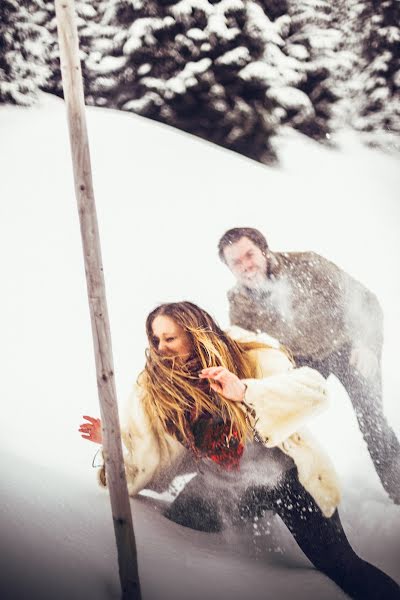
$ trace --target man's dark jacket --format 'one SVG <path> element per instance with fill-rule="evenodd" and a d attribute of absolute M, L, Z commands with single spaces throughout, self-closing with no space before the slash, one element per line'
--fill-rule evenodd
<path fill-rule="evenodd" d="M 383 319 L 381 307 L 375 295 L 360 283 L 331 262 L 313 252 L 291 253 L 268 253 L 267 279 L 264 288 L 255 290 L 238 284 L 228 292 L 231 323 L 254 332 L 263 331 L 276 338 L 291 350 L 294 356 L 318 360 L 322 360 L 335 351 L 346 346 L 355 347 L 362 345 L 368 347 L 380 358 L 383 340 Z"/>

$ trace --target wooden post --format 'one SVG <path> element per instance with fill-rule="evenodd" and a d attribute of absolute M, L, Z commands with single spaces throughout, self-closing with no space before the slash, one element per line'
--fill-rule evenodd
<path fill-rule="evenodd" d="M 116 539 L 122 595 L 123 600 L 141 600 L 138 572 L 136 547 L 122 452 L 114 374 L 111 341 L 99 236 L 92 180 L 88 138 L 86 124 L 82 77 L 79 56 L 79 46 L 75 15 L 74 0 L 55 0 L 63 86 L 67 110 L 75 185 L 80 221 L 89 304 L 96 364 L 97 382 L 103 431 L 103 448 L 106 466 L 106 472 Z"/>

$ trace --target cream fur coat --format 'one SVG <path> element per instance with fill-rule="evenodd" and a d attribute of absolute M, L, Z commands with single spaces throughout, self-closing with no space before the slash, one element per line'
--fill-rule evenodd
<path fill-rule="evenodd" d="M 340 495 L 338 480 L 330 460 L 303 426 L 309 419 L 326 407 L 328 401 L 326 383 L 323 377 L 316 371 L 307 367 L 294 368 L 284 352 L 279 349 L 279 343 L 264 334 L 257 335 L 233 326 L 227 333 L 232 337 L 240 341 L 256 340 L 266 342 L 271 348 L 249 351 L 249 357 L 255 363 L 257 378 L 245 380 L 247 386 L 245 401 L 255 412 L 254 425 L 258 438 L 268 447 L 276 446 L 293 459 L 296 465 L 300 482 L 313 497 L 325 516 L 330 518 L 339 503 Z M 157 427 L 145 412 L 141 400 L 146 392 L 141 385 L 136 385 L 129 400 L 122 430 L 125 455 L 124 455 L 129 493 L 133 496 L 146 487 L 157 490 L 165 489 L 176 474 L 190 470 L 187 462 L 191 460 L 190 453 L 174 438 Z"/>

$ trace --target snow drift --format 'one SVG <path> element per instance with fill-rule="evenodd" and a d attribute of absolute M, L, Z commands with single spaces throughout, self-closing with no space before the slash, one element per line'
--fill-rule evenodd
<path fill-rule="evenodd" d="M 216 244 L 223 231 L 237 225 L 255 226 L 265 232 L 272 250 L 314 250 L 326 256 L 370 287 L 378 295 L 385 313 L 384 394 L 386 413 L 399 435 L 400 431 L 398 344 L 400 332 L 399 217 L 398 192 L 400 181 L 398 159 L 361 147 L 350 134 L 343 133 L 338 150 L 324 148 L 296 133 L 283 134 L 278 141 L 282 162 L 280 168 L 271 169 L 141 117 L 99 109 L 87 110 L 96 197 L 101 235 L 119 400 L 123 404 L 144 361 L 144 317 L 159 302 L 185 299 L 195 301 L 227 326 L 226 291 L 233 278 L 217 259 Z M 109 599 L 119 597 L 115 544 L 107 494 L 97 487 L 91 461 L 96 447 L 81 440 L 76 430 L 82 414 L 99 414 L 78 220 L 75 203 L 64 104 L 59 100 L 45 95 L 33 109 L 0 106 L 0 153 L 2 157 L 0 254 L 3 285 L 1 320 L 1 362 L 3 366 L 1 520 L 1 598 Z M 150 600 L 218 597 L 222 600 L 281 598 L 343 598 L 343 591 L 311 567 L 279 520 L 268 518 L 259 526 L 270 532 L 266 537 L 255 529 L 228 531 L 220 535 L 188 531 L 166 520 L 159 510 L 163 500 L 141 497 L 132 500 L 143 598 Z M 342 518 L 350 540 L 359 553 L 399 581 L 400 507 L 393 506 L 380 486 L 347 396 L 337 380 L 331 377 L 332 407 L 314 422 L 314 430 L 333 458 L 344 485 Z"/>

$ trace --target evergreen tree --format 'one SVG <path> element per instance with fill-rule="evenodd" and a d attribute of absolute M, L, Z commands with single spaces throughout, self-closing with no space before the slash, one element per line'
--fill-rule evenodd
<path fill-rule="evenodd" d="M 400 0 L 282 0 L 75 0 L 86 99 L 88 103 L 132 111 L 179 128 L 261 161 L 269 162 L 273 154 L 271 140 L 281 124 L 287 124 L 317 139 L 327 139 L 331 131 L 351 123 L 369 143 L 378 143 L 383 134 L 396 147 L 400 147 Z M 54 0 L 2 0 L 0 4 L 0 101 L 29 105 L 34 101 L 39 89 L 62 95 Z"/>
<path fill-rule="evenodd" d="M 343 76 L 347 57 L 343 52 L 343 34 L 335 19 L 332 3 L 326 0 L 289 0 L 288 10 L 291 18 L 291 34 L 289 39 L 305 62 L 306 72 L 306 77 L 299 87 L 304 92 L 311 102 L 315 113 L 312 118 L 298 124 L 298 128 L 305 133 L 317 139 L 327 138 L 333 127 L 332 120 L 334 116 L 335 104 L 340 98 L 338 82 Z"/>
<path fill-rule="evenodd" d="M 386 145 L 387 140 L 400 150 L 400 4 L 399 0 L 368 0 L 364 5 L 364 9 L 361 16 L 364 27 L 364 32 L 362 49 L 365 66 L 362 75 L 362 92 L 359 107 L 359 116 L 355 120 L 355 126 L 360 130 L 367 133 L 372 132 L 367 136 L 368 142 Z M 378 137 L 383 134 L 382 138 Z"/>
<path fill-rule="evenodd" d="M 57 30 L 57 23 L 55 11 L 55 4 L 54 0 L 42 0 L 33 16 L 35 23 L 45 28 L 49 33 L 49 45 L 47 57 L 48 62 L 51 73 L 51 76 L 43 87 L 44 91 L 52 93 L 61 96 L 63 95 L 61 71 L 60 66 L 59 48 Z M 99 16 L 96 0 L 75 0 L 76 22 L 78 31 L 80 55 L 84 85 L 85 89 L 88 89 L 86 64 L 92 47 L 93 39 L 101 35 L 101 31 L 98 26 Z"/>
<path fill-rule="evenodd" d="M 1 0 L 0 7 L 0 102 L 10 103 L 22 105 L 30 105 L 35 101 L 39 88 L 44 86 L 49 75 L 49 70 L 46 63 L 46 54 L 49 41 L 45 30 L 33 22 L 31 15 L 36 6 L 29 0 Z"/>
<path fill-rule="evenodd" d="M 363 10 L 363 0 L 336 0 L 332 7 L 334 25 L 343 33 L 340 44 L 341 60 L 341 68 L 335 72 L 335 90 L 339 101 L 332 107 L 333 113 L 334 128 L 351 127 L 357 114 L 360 94 L 362 90 L 362 83 L 360 75 L 364 66 L 361 49 L 362 45 L 363 28 L 360 16 Z"/>
<path fill-rule="evenodd" d="M 258 160 L 268 161 L 271 156 L 270 139 L 280 123 L 288 118 L 303 121 L 313 115 L 313 107 L 306 94 L 295 88 L 306 78 L 305 65 L 297 57 L 284 52 L 285 40 L 290 30 L 290 18 L 283 13 L 282 3 L 269 1 L 263 4 L 274 5 L 275 20 L 270 19 L 264 7 L 252 0 L 222 0 L 211 3 L 207 0 L 185 0 L 141 1 L 113 0 L 107 3 L 102 21 L 103 31 L 87 64 L 91 82 L 89 97 L 93 103 L 132 111 L 164 122 L 207 139 Z"/>

